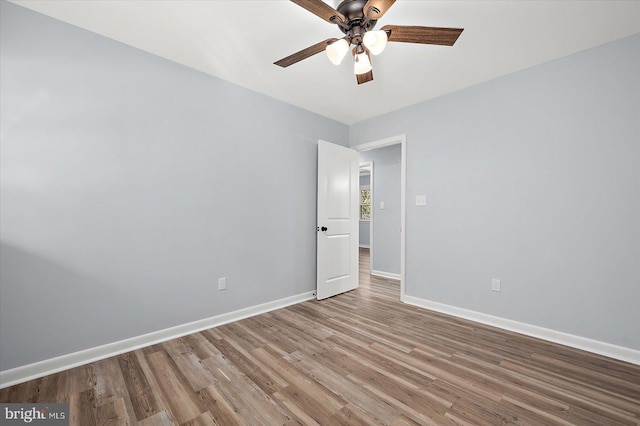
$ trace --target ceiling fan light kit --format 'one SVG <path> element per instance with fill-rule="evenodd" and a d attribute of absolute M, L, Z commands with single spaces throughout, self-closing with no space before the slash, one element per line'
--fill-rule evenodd
<path fill-rule="evenodd" d="M 366 74 L 372 70 L 372 66 L 366 51 L 365 52 L 363 48 L 363 51 L 354 55 L 354 74 L 359 75 Z"/>
<path fill-rule="evenodd" d="M 328 44 L 325 50 L 330 61 L 335 65 L 339 65 L 342 61 L 346 54 L 349 50 L 349 43 L 344 39 L 340 39 L 335 42 Z"/>
<path fill-rule="evenodd" d="M 386 31 L 380 30 L 374 31 L 369 31 L 364 34 L 363 39 L 363 43 L 372 55 L 379 55 L 385 48 L 387 44 L 388 38 Z"/>
<path fill-rule="evenodd" d="M 346 36 L 340 39 L 331 38 L 295 53 L 274 63 L 282 67 L 287 67 L 291 65 L 325 50 L 330 61 L 335 65 L 339 65 L 348 52 L 351 45 L 355 46 L 352 52 L 354 59 L 354 73 L 359 84 L 373 80 L 371 61 L 369 55 L 378 55 L 384 51 L 388 41 L 452 46 L 464 29 L 409 26 L 388 25 L 379 30 L 373 30 L 377 22 L 397 0 L 344 0 L 335 9 L 321 0 L 290 0 L 330 23 L 335 24 Z"/>

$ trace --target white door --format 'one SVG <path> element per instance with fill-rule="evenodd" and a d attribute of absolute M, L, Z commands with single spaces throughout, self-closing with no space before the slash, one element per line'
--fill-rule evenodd
<path fill-rule="evenodd" d="M 359 182 L 359 157 L 357 151 L 348 148 L 319 140 L 318 149 L 318 174 L 317 227 L 317 300 L 324 299 L 354 289 L 358 287 L 358 268 L 359 196 L 358 192 Z"/>

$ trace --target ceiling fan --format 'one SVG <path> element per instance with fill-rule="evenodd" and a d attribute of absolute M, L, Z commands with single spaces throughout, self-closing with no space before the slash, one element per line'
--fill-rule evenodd
<path fill-rule="evenodd" d="M 373 30 L 377 22 L 397 0 L 344 0 L 338 5 L 337 10 L 320 0 L 291 0 L 291 1 L 332 24 L 336 24 L 345 35 L 342 39 L 330 38 L 277 61 L 273 63 L 284 68 L 303 60 L 325 50 L 331 62 L 338 66 L 349 51 L 351 45 L 355 46 L 352 51 L 354 59 L 354 72 L 359 85 L 373 80 L 373 76 L 370 55 L 379 55 L 384 49 L 388 41 L 452 46 L 464 29 L 414 26 L 407 26 L 387 25 L 376 31 Z"/>

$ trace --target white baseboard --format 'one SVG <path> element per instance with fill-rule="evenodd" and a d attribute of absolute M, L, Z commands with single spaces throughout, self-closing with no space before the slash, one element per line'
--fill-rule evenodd
<path fill-rule="evenodd" d="M 359 248 L 365 248 L 369 249 L 370 247 L 370 245 L 359 244 Z"/>
<path fill-rule="evenodd" d="M 373 270 L 372 269 L 371 274 L 372 275 L 377 276 L 379 277 L 392 279 L 396 280 L 400 280 L 402 275 L 383 271 Z"/>
<path fill-rule="evenodd" d="M 533 325 L 490 315 L 416 297 L 405 295 L 403 302 L 408 304 L 492 326 L 575 348 L 634 364 L 640 365 L 640 351 L 633 349 L 570 334 Z"/>
<path fill-rule="evenodd" d="M 315 298 L 315 290 L 300 294 L 215 316 L 138 336 L 92 348 L 41 361 L 7 370 L 0 371 L 0 389 L 55 373 L 138 349 L 211 328 L 257 315 L 285 307 Z"/>

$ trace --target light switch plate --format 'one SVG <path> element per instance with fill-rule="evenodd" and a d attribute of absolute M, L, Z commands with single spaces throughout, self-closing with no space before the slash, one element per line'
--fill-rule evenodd
<path fill-rule="evenodd" d="M 383 210 L 385 209 L 385 204 L 382 200 L 382 202 L 380 202 L 380 209 Z"/>
<path fill-rule="evenodd" d="M 492 290 L 498 292 L 502 291 L 501 290 L 501 281 L 498 279 L 492 279 Z"/>
<path fill-rule="evenodd" d="M 416 206 L 426 206 L 426 195 L 417 195 L 416 198 Z"/>

